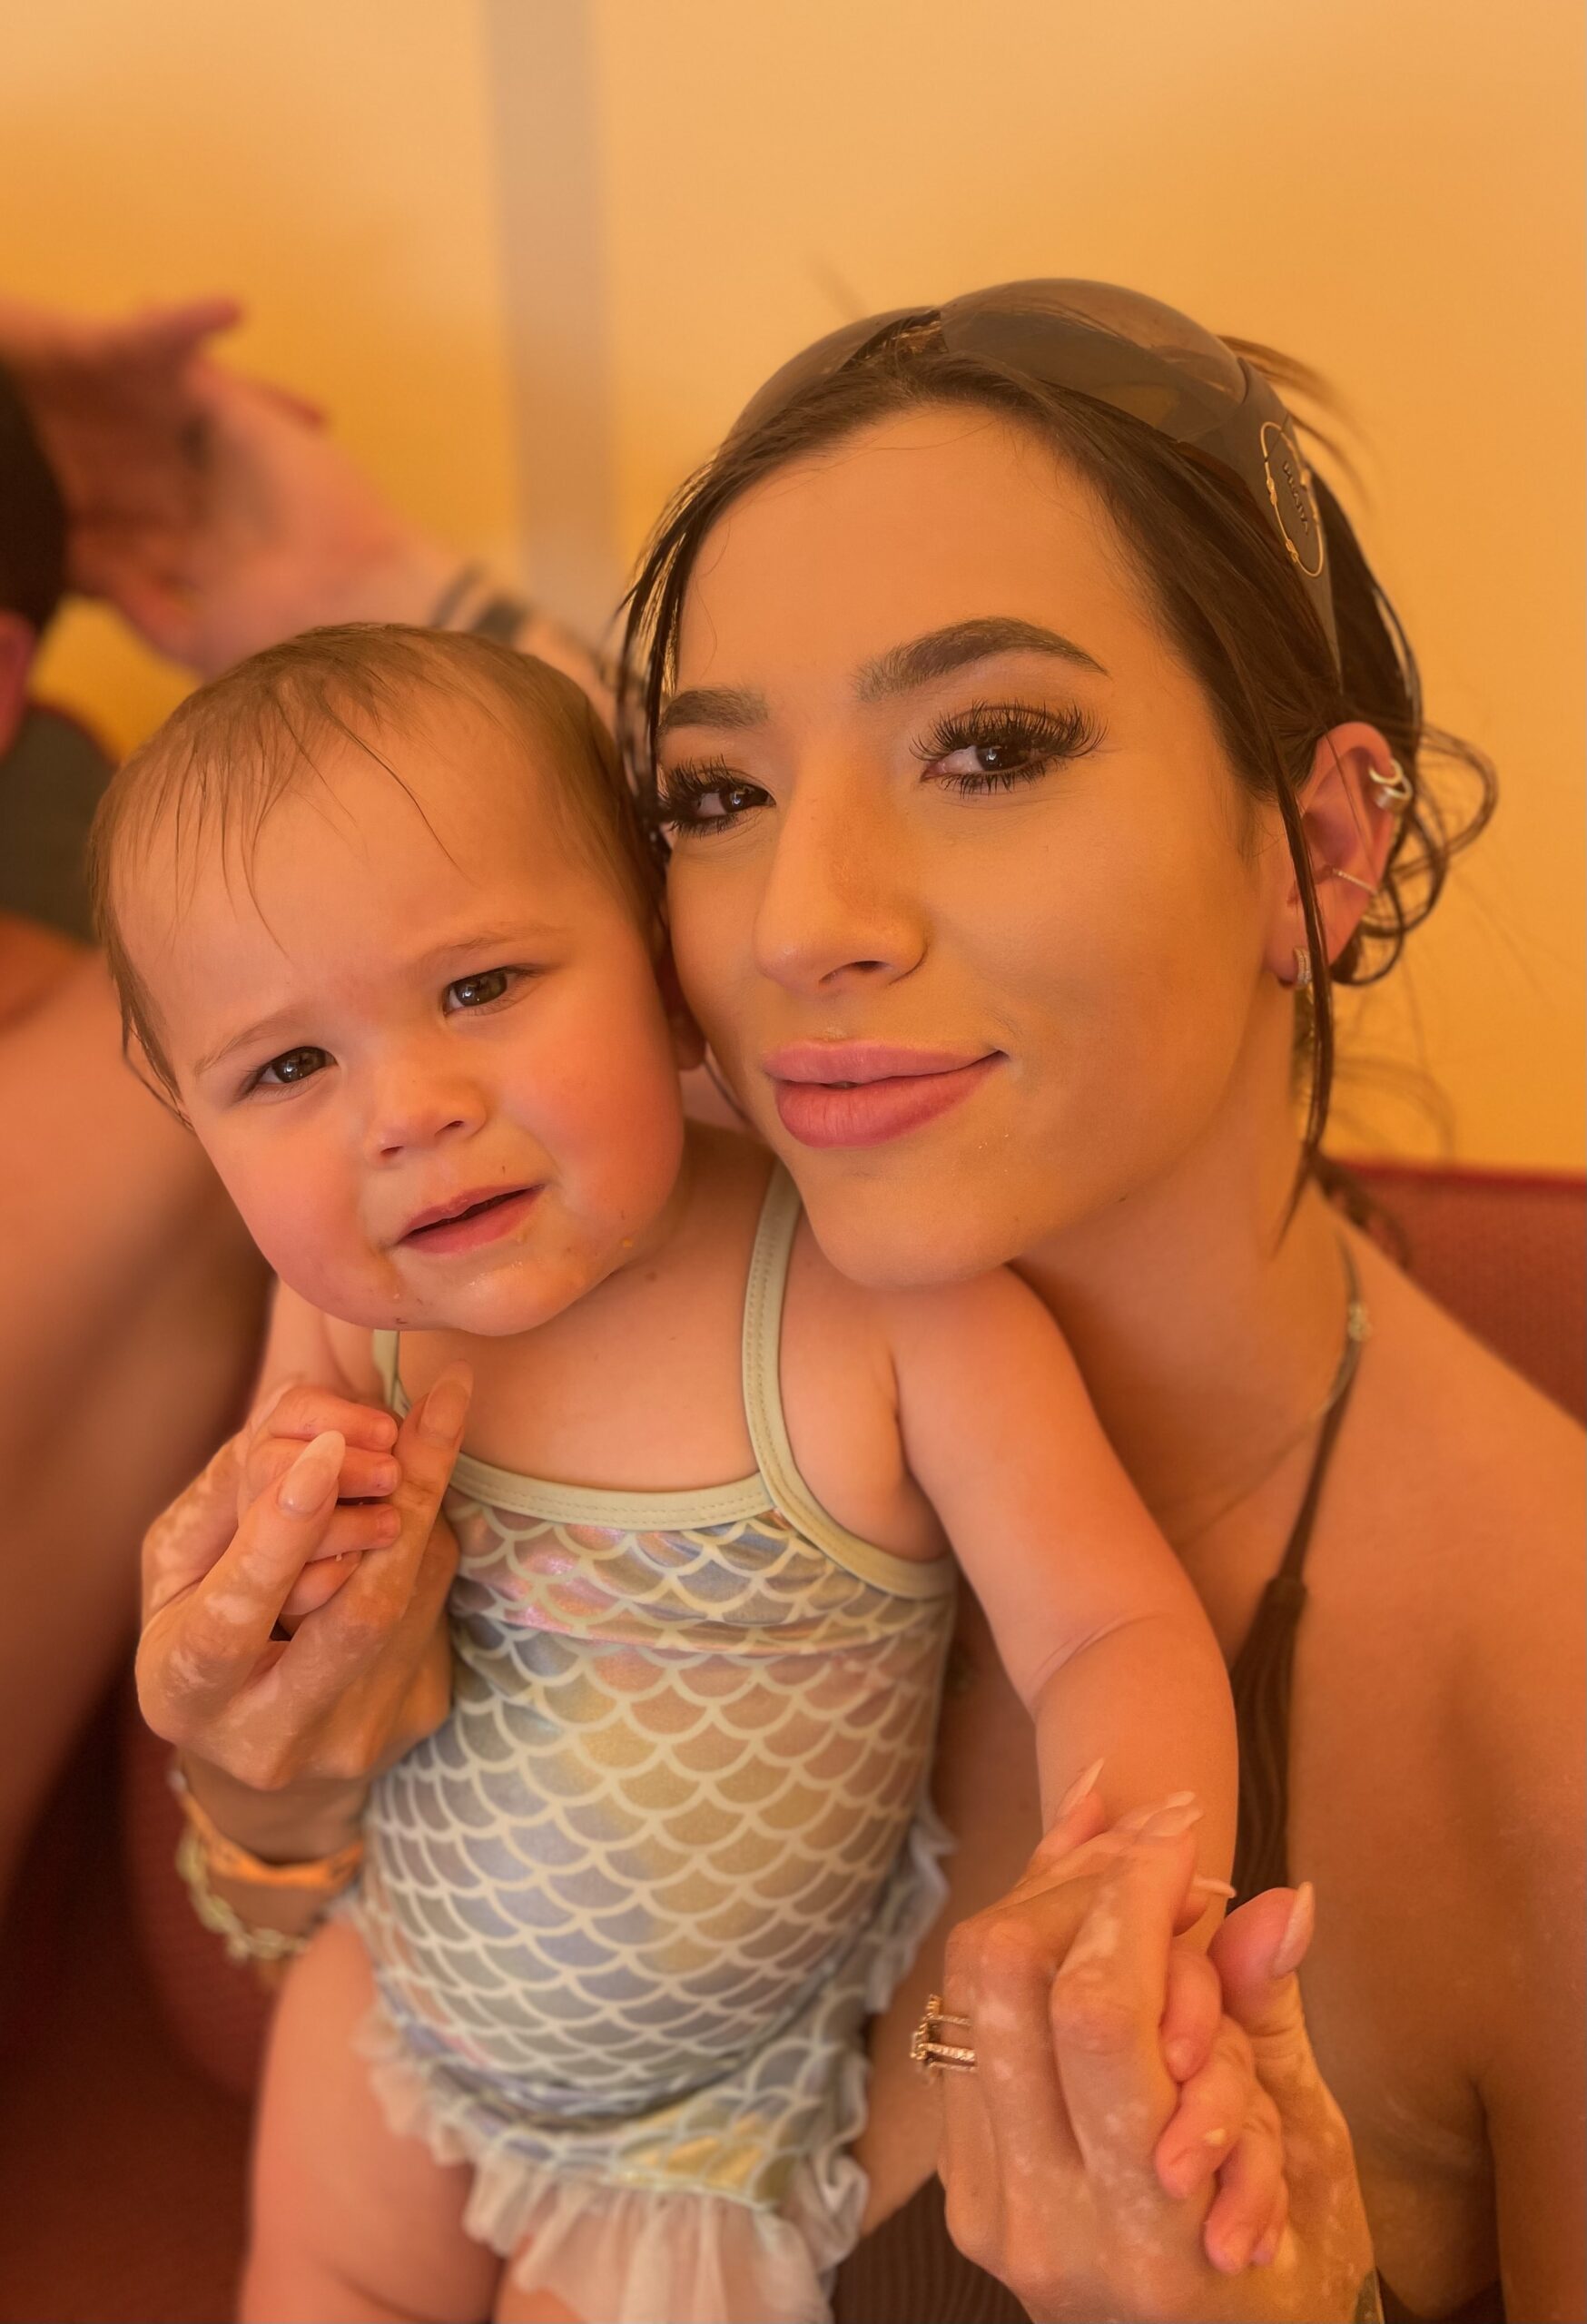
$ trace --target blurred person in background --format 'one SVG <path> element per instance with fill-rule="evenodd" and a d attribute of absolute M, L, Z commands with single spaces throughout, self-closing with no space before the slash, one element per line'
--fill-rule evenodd
<path fill-rule="evenodd" d="M 91 940 L 82 850 L 109 763 L 82 728 L 29 697 L 35 653 L 65 588 L 142 562 L 184 507 L 185 466 L 174 386 L 206 314 L 101 330 L 0 302 L 0 1490 L 5 1573 L 0 1599 L 0 1901 L 52 1779 L 127 1648 L 136 1621 L 138 1541 L 152 1517 L 232 1423 L 246 1392 L 263 1312 L 264 1270 L 195 1143 L 138 1088 L 121 1059 L 117 1005 Z"/>

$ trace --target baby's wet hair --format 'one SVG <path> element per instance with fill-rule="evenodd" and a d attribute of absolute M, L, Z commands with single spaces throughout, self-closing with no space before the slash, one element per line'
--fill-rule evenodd
<path fill-rule="evenodd" d="M 131 868 L 162 832 L 172 834 L 178 864 L 197 863 L 209 844 L 236 854 L 248 879 L 262 827 L 280 800 L 320 779 L 315 754 L 327 742 L 350 741 L 408 791 L 380 749 L 380 738 L 430 704 L 467 703 L 493 719 L 554 777 L 549 794 L 568 837 L 614 883 L 645 924 L 659 922 L 662 883 L 657 858 L 645 835 L 612 739 L 583 691 L 565 674 L 490 638 L 396 625 L 351 624 L 309 631 L 251 656 L 193 693 L 118 769 L 101 802 L 89 839 L 88 872 L 95 929 L 120 1000 L 124 1050 L 135 1041 L 164 1099 L 177 1105 L 176 1081 L 150 991 L 130 952 L 120 916 Z"/>

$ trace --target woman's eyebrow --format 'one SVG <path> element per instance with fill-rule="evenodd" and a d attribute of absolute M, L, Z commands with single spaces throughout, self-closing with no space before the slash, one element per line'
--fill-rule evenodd
<path fill-rule="evenodd" d="M 675 695 L 661 713 L 656 728 L 657 741 L 679 726 L 705 726 L 725 729 L 744 729 L 766 723 L 770 708 L 764 696 L 752 689 L 740 687 L 691 688 Z"/>
<path fill-rule="evenodd" d="M 1078 645 L 1045 626 L 1014 617 L 984 616 L 952 624 L 892 648 L 861 665 L 854 681 L 856 697 L 866 703 L 911 690 L 976 661 L 1015 651 L 1040 653 L 1105 676 L 1105 667 Z M 673 696 L 657 722 L 657 741 L 681 726 L 702 726 L 739 731 L 765 724 L 771 715 L 766 697 L 750 687 L 689 688 Z"/>
<path fill-rule="evenodd" d="M 854 686 L 859 699 L 867 703 L 916 688 L 969 664 L 997 655 L 1018 651 L 1040 653 L 1105 676 L 1105 667 L 1081 647 L 1047 627 L 1014 617 L 985 616 L 950 625 L 891 649 L 860 666 Z"/>

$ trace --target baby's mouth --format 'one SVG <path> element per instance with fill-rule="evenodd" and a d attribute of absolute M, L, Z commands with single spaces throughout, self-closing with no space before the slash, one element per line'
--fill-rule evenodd
<path fill-rule="evenodd" d="M 423 1244 L 509 1205 L 519 1203 L 538 1190 L 532 1187 L 516 1187 L 474 1196 L 465 1196 L 446 1208 L 419 1214 L 419 1221 L 406 1229 L 399 1240 L 404 1244 Z"/>

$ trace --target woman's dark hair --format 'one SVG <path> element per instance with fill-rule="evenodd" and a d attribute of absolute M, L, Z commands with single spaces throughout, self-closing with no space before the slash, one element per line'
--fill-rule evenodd
<path fill-rule="evenodd" d="M 1491 763 L 1471 745 L 1424 724 L 1416 665 L 1408 640 L 1331 488 L 1312 478 L 1331 568 L 1339 663 L 1279 536 L 1238 482 L 1129 413 L 905 331 L 800 389 L 761 420 L 735 430 L 674 497 L 652 536 L 629 596 L 618 699 L 619 734 L 656 840 L 655 751 L 659 715 L 674 683 L 682 606 L 703 541 L 724 511 L 766 476 L 886 418 L 922 406 L 950 404 L 990 410 L 1042 437 L 1100 495 L 1149 582 L 1169 631 L 1208 699 L 1232 765 L 1249 794 L 1277 801 L 1302 898 L 1314 980 L 1296 1025 L 1309 1088 L 1302 1169 L 1326 1171 L 1319 1154 L 1335 1072 L 1332 983 L 1364 985 L 1385 975 L 1441 894 L 1452 857 L 1485 826 L 1497 787 Z M 1355 718 L 1379 728 L 1413 786 L 1379 891 L 1350 940 L 1330 966 L 1296 794 L 1324 734 Z M 1225 342 L 1286 395 L 1328 403 L 1322 382 L 1306 368 L 1251 341 Z M 1438 801 L 1426 782 L 1423 762 L 1434 753 L 1459 764 L 1472 794 L 1461 814 Z"/>

